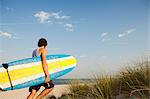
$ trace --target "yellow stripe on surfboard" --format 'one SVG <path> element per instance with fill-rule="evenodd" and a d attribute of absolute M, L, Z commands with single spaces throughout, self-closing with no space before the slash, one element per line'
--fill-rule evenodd
<path fill-rule="evenodd" d="M 39 66 L 34 66 L 27 68 L 22 69 L 14 70 L 9 71 L 10 76 L 12 81 L 15 80 L 22 79 L 20 78 L 28 77 L 33 75 L 42 73 L 42 72 L 44 73 L 41 65 L 37 65 Z M 50 72 L 51 72 L 55 70 L 56 69 L 61 69 L 68 66 L 76 63 L 76 60 L 74 58 L 70 58 L 72 59 L 63 60 L 55 62 L 48 64 L 49 73 Z M 7 72 L 3 72 L 5 73 L 0 73 L 0 84 L 4 83 L 9 82 L 9 81 L 8 77 Z"/>

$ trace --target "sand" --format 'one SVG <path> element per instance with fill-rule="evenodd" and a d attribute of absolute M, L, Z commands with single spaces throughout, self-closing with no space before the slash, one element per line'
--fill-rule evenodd
<path fill-rule="evenodd" d="M 24 88 L 24 89 L 15 90 L 11 91 L 0 92 L 0 99 L 26 99 L 26 98 L 29 94 L 28 88 Z M 54 89 L 44 98 L 54 95 L 56 98 L 61 97 L 62 94 L 66 94 L 70 92 L 69 87 L 69 85 L 65 84 L 61 85 L 55 85 Z M 36 96 L 37 95 L 44 89 L 42 86 L 41 89 L 37 92 Z"/>

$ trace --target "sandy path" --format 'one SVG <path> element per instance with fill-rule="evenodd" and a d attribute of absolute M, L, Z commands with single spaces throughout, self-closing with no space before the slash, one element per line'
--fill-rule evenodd
<path fill-rule="evenodd" d="M 27 97 L 29 93 L 28 88 L 23 88 L 25 89 L 14 90 L 12 91 L 0 92 L 0 99 L 26 99 L 26 97 Z M 69 87 L 66 83 L 66 85 L 55 85 L 55 86 L 52 92 L 47 95 L 48 96 L 54 95 L 56 97 L 60 97 L 62 94 L 69 93 Z M 42 86 L 41 88 L 38 92 L 37 95 L 44 89 Z"/>

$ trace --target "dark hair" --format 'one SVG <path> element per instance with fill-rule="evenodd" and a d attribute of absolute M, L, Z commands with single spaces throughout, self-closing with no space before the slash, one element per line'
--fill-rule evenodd
<path fill-rule="evenodd" d="M 38 47 L 44 46 L 45 48 L 47 45 L 47 40 L 44 38 L 40 38 L 42 39 L 39 39 L 38 43 Z"/>

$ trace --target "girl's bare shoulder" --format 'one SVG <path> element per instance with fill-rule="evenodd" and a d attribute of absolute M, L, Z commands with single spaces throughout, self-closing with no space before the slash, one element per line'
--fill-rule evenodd
<path fill-rule="evenodd" d="M 44 48 L 40 48 L 39 51 L 41 53 L 47 53 L 47 50 Z"/>

